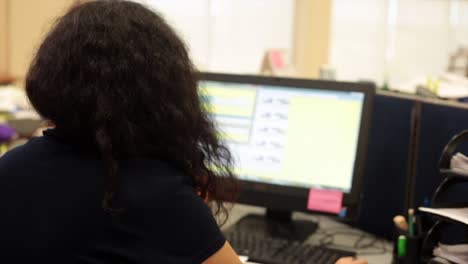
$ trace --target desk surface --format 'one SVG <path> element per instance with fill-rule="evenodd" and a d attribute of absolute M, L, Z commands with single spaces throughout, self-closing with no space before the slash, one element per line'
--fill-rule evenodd
<path fill-rule="evenodd" d="M 325 239 L 328 241 L 333 237 L 334 244 L 329 246 L 357 252 L 359 257 L 366 258 L 370 264 L 390 264 L 392 259 L 392 244 L 385 240 L 380 240 L 375 241 L 375 237 L 369 234 L 338 222 L 329 217 L 299 213 L 294 213 L 294 219 L 310 220 L 319 223 L 319 230 L 307 240 L 307 242 L 316 245 Z M 226 228 L 232 225 L 244 216 L 250 213 L 254 213 L 263 214 L 266 210 L 262 208 L 237 204 L 231 210 L 228 221 L 222 228 Z M 354 249 L 353 245 L 360 240 L 360 245 L 363 245 L 373 243 L 374 247 L 363 249 Z"/>

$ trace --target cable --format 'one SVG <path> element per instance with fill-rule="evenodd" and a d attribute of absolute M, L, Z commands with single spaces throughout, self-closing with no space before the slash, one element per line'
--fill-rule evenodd
<path fill-rule="evenodd" d="M 351 231 L 347 228 L 339 227 L 340 228 L 319 229 L 316 235 L 322 235 L 318 242 L 319 242 L 319 246 L 327 247 L 331 247 L 339 249 L 357 251 L 361 254 L 366 255 L 379 255 L 384 254 L 390 251 L 386 246 L 383 239 L 380 239 L 372 235 L 369 235 L 363 232 L 355 231 Z M 356 240 L 351 245 L 336 243 L 335 241 L 338 236 L 357 236 Z"/>

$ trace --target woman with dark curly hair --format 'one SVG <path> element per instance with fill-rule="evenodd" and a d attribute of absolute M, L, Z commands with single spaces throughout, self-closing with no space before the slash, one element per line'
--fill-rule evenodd
<path fill-rule="evenodd" d="M 26 90 L 31 103 L 42 116 L 56 127 L 46 131 L 43 136 L 11 151 L 0 159 L 0 255 L 3 263 L 240 263 L 239 258 L 223 237 L 213 215 L 227 213 L 221 201 L 231 201 L 235 196 L 235 180 L 231 168 L 231 156 L 227 148 L 218 139 L 214 125 L 202 108 L 197 90 L 197 77 L 184 44 L 160 16 L 139 4 L 127 1 L 91 1 L 75 7 L 58 20 L 39 48 L 27 74 Z"/>
<path fill-rule="evenodd" d="M 221 233 L 213 215 L 228 216 L 223 201 L 236 201 L 236 181 L 231 169 L 232 161 L 231 154 L 223 143 L 218 140 L 215 127 L 202 107 L 197 90 L 197 77 L 184 44 L 160 16 L 139 4 L 121 0 L 93 1 L 74 7 L 58 21 L 40 46 L 30 67 L 26 81 L 26 90 L 31 103 L 42 116 L 53 124 L 55 128 L 45 131 L 42 137 L 34 138 L 25 145 L 12 150 L 0 159 L 0 263 L 89 263 L 182 264 L 186 263 L 225 264 L 241 263 L 239 258 Z M 343 259 L 336 263 L 351 264 L 365 264 L 363 260 Z"/>

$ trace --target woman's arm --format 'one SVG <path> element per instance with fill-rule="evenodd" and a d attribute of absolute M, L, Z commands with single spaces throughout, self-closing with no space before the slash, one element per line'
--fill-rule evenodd
<path fill-rule="evenodd" d="M 223 247 L 210 257 L 202 263 L 205 264 L 240 264 L 242 263 L 239 258 L 239 257 L 233 249 L 228 242 L 226 242 Z"/>

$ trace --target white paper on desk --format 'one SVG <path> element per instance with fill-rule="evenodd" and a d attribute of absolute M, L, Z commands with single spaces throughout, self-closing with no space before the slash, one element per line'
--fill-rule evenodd
<path fill-rule="evenodd" d="M 468 170 L 466 169 L 452 168 L 454 169 L 451 169 L 452 172 L 458 174 L 456 175 L 468 177 Z"/>
<path fill-rule="evenodd" d="M 460 254 L 467 255 L 468 257 L 468 244 L 464 244 L 450 245 L 439 243 L 439 248 L 447 252 L 455 254 Z"/>
<path fill-rule="evenodd" d="M 438 90 L 438 96 L 442 98 L 453 99 L 468 97 L 468 78 L 448 73 L 445 73 L 440 76 L 440 84 Z"/>
<path fill-rule="evenodd" d="M 419 207 L 419 211 L 426 212 L 445 217 L 455 220 L 468 225 L 468 207 L 462 208 L 435 208 Z"/>
<path fill-rule="evenodd" d="M 434 256 L 436 256 L 450 261 L 456 263 L 468 263 L 468 244 L 450 245 L 439 243 L 439 246 L 434 249 L 433 252 Z"/>
<path fill-rule="evenodd" d="M 453 99 L 464 98 L 468 97 L 468 87 L 463 85 L 447 83 L 440 83 L 437 93 L 437 94 L 440 98 Z"/>
<path fill-rule="evenodd" d="M 457 84 L 461 85 L 462 86 L 467 86 L 468 88 L 468 78 L 460 75 L 446 72 L 440 75 L 441 82 L 442 81 Z"/>
<path fill-rule="evenodd" d="M 468 157 L 461 153 L 457 153 L 451 158 L 450 163 L 450 170 L 460 175 L 461 176 L 467 176 L 468 178 Z"/>
<path fill-rule="evenodd" d="M 455 157 L 455 161 L 459 161 L 461 163 L 450 164 L 453 165 L 460 165 L 461 168 L 467 168 L 468 166 L 468 157 L 467 157 L 462 153 L 458 152 L 451 158 L 454 159 Z"/>

